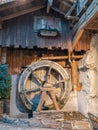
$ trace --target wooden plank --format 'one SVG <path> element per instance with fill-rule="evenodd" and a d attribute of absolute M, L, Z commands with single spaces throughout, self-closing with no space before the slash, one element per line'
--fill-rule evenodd
<path fill-rule="evenodd" d="M 5 33 L 6 43 L 6 47 L 9 47 L 10 45 L 10 34 L 9 36 L 10 32 L 10 28 L 5 28 Z"/>
<path fill-rule="evenodd" d="M 91 4 L 92 0 L 83 0 L 85 1 L 81 3 L 83 3 L 83 7 L 81 8 L 79 12 L 77 12 L 77 16 L 79 16 L 79 17 L 86 11 L 87 7 Z"/>
<path fill-rule="evenodd" d="M 12 59 L 11 48 L 8 48 L 7 58 L 8 56 L 7 60 L 7 64 L 9 64 L 9 71 L 11 75 L 12 67 Z"/>
<path fill-rule="evenodd" d="M 20 26 L 20 20 L 18 20 L 16 24 L 16 43 L 15 47 L 18 48 L 19 48 L 20 42 L 20 32 L 21 34 Z"/>
<path fill-rule="evenodd" d="M 78 31 L 73 41 L 73 43 L 71 53 L 73 52 L 75 48 L 78 43 L 78 42 L 82 35 L 84 31 L 84 29 L 81 29 L 80 31 L 79 29 L 79 33 Z"/>
<path fill-rule="evenodd" d="M 81 89 L 81 87 L 79 83 L 79 79 L 78 66 L 76 61 L 74 59 L 71 63 L 71 74 L 72 78 L 71 76 L 72 80 L 72 86 L 73 90 L 75 90 L 80 91 Z"/>
<path fill-rule="evenodd" d="M 48 1 L 47 8 L 47 13 L 51 12 L 50 11 L 50 7 L 51 7 L 49 2 Z"/>
<path fill-rule="evenodd" d="M 90 49 L 90 38 L 91 40 L 90 36 L 91 38 L 89 31 L 85 30 L 82 36 L 78 42 L 78 43 L 75 48 L 75 50 L 79 51 L 83 50 L 87 50 Z"/>
<path fill-rule="evenodd" d="M 68 1 L 61 0 L 57 0 L 64 5 L 65 5 L 66 8 L 66 6 L 70 8 L 71 6 L 70 2 L 69 4 Z"/>
<path fill-rule="evenodd" d="M 7 48 L 2 48 L 2 53 L 1 62 L 2 64 L 6 64 L 7 60 Z"/>
<path fill-rule="evenodd" d="M 0 25 L 0 29 L 4 28 L 3 27 L 1 23 Z"/>
<path fill-rule="evenodd" d="M 23 6 L 24 5 L 32 2 L 36 0 L 29 0 L 25 1 L 15 0 L 17 1 L 13 1 L 9 4 L 5 4 L 7 5 L 0 6 L 0 12 L 8 9 L 15 8 L 19 6 Z"/>
<path fill-rule="evenodd" d="M 39 60 L 59 60 L 68 59 L 70 57 L 68 56 L 51 56 L 49 57 L 43 57 Z M 83 55 L 75 55 L 77 56 L 73 55 L 72 58 L 76 59 L 80 59 L 83 58 Z"/>
<path fill-rule="evenodd" d="M 77 17 L 82 11 L 83 10 L 84 10 L 86 2 L 88 1 L 86 0 L 78 0 L 77 5 Z"/>
<path fill-rule="evenodd" d="M 7 63 L 9 66 L 9 73 L 10 71 L 10 64 L 9 63 L 10 59 L 9 52 L 9 48 L 7 51 Z"/>
<path fill-rule="evenodd" d="M 94 22 L 94 20 L 98 15 L 98 10 L 91 19 L 86 23 L 84 23 L 84 27 L 88 26 L 89 24 Z M 83 25 L 82 24 L 82 26 L 83 26 Z"/>
<path fill-rule="evenodd" d="M 67 21 L 65 23 L 65 21 L 61 19 L 62 23 L 62 32 L 58 37 L 52 38 L 48 37 L 50 38 L 42 37 L 38 36 L 37 33 L 35 33 L 33 29 L 34 21 L 34 17 L 32 14 L 28 14 L 30 15 L 27 15 L 20 17 L 16 19 L 14 19 L 4 22 L 4 29 L 0 31 L 0 44 L 3 46 L 12 46 L 12 45 L 16 48 L 18 48 L 20 46 L 23 48 L 29 47 L 27 48 L 33 48 L 33 46 L 36 46 L 42 48 L 48 47 L 46 48 L 52 48 L 54 46 L 57 48 L 61 47 L 63 49 L 67 49 L 71 44 L 70 39 L 71 41 L 71 33 L 69 29 L 69 25 Z M 59 13 L 58 15 L 55 11 L 54 13 L 56 13 L 56 16 L 59 17 Z M 52 15 L 52 11 L 54 10 L 51 10 L 50 14 Z M 8 35 L 6 38 L 7 33 Z M 7 31 L 4 30 L 8 29 L 7 30 Z M 46 10 L 45 8 L 44 10 Z M 9 35 L 8 33 L 9 31 Z"/>
<path fill-rule="evenodd" d="M 67 19 L 70 20 L 74 20 L 78 21 L 79 19 L 79 17 L 75 16 L 63 16 Z"/>
<path fill-rule="evenodd" d="M 0 47 L 0 63 L 1 65 L 1 61 L 2 51 L 1 45 Z"/>
<path fill-rule="evenodd" d="M 74 3 L 71 7 L 69 11 L 66 13 L 65 17 L 70 16 L 72 12 L 75 8 L 76 7 L 76 3 Z"/>
<path fill-rule="evenodd" d="M 2 25 L 3 23 L 0 15 L 0 29 L 2 29 Z"/>
<path fill-rule="evenodd" d="M 93 0 L 93 1 L 89 7 L 88 7 L 87 11 L 83 14 L 78 23 L 77 22 L 73 29 L 73 33 L 75 33 L 78 28 L 78 30 L 88 25 L 98 14 L 98 6 L 97 1 Z"/>
<path fill-rule="evenodd" d="M 52 7 L 53 0 L 48 0 L 47 7 L 47 13 L 51 12 L 50 11 L 51 5 Z"/>
<path fill-rule="evenodd" d="M 51 7 L 53 10 L 65 16 L 65 13 L 60 10 L 59 9 L 55 7 Z"/>
<path fill-rule="evenodd" d="M 2 30 L 0 30 L 0 47 L 2 44 Z"/>
<path fill-rule="evenodd" d="M 2 17 L 2 21 L 5 21 L 16 17 L 24 15 L 28 13 L 30 13 L 36 11 L 45 7 L 44 5 L 39 5 L 41 6 L 38 6 L 27 9 L 20 11 L 17 12 L 13 14 L 11 14 L 7 16 Z"/>
<path fill-rule="evenodd" d="M 98 27 L 86 27 L 87 30 L 93 30 L 98 31 Z"/>

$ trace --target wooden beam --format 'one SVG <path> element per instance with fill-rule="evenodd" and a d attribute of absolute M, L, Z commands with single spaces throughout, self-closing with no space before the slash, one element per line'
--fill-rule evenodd
<path fill-rule="evenodd" d="M 78 21 L 79 19 L 79 17 L 75 16 L 64 16 L 64 18 L 66 18 L 68 20 L 74 20 Z"/>
<path fill-rule="evenodd" d="M 28 0 L 23 2 L 23 1 L 18 0 L 16 1 L 12 1 L 11 4 L 7 4 L 2 6 L 0 6 L 0 12 L 5 10 L 13 8 L 27 4 L 32 2 L 36 0 Z"/>
<path fill-rule="evenodd" d="M 50 11 L 50 6 L 51 8 L 49 1 L 47 4 L 47 13 L 51 12 Z"/>
<path fill-rule="evenodd" d="M 77 33 L 73 41 L 73 43 L 71 53 L 73 52 L 75 48 L 78 43 L 78 42 L 80 39 L 84 31 L 84 29 L 80 29 Z"/>
<path fill-rule="evenodd" d="M 7 60 L 7 48 L 5 47 L 6 48 L 2 48 L 1 61 L 2 64 L 6 64 Z"/>
<path fill-rule="evenodd" d="M 0 63 L 1 65 L 1 60 L 2 54 L 1 45 L 0 47 Z"/>
<path fill-rule="evenodd" d="M 76 3 L 74 3 L 71 7 L 69 11 L 66 13 L 65 17 L 70 16 L 72 12 L 75 8 L 76 7 Z"/>
<path fill-rule="evenodd" d="M 93 27 L 87 27 L 84 29 L 90 30 L 92 30 L 95 31 L 93 30 L 98 31 L 98 26 L 96 27 L 97 26 Z"/>
<path fill-rule="evenodd" d="M 0 29 L 2 29 L 2 25 L 3 23 L 0 15 Z"/>
<path fill-rule="evenodd" d="M 3 27 L 1 23 L 0 25 L 0 29 L 4 28 Z"/>
<path fill-rule="evenodd" d="M 69 1 L 59 0 L 58 0 L 59 2 L 68 7 L 71 7 L 71 4 L 69 3 L 67 2 Z"/>
<path fill-rule="evenodd" d="M 30 13 L 36 11 L 45 7 L 44 5 L 39 5 L 41 6 L 38 6 L 27 9 L 20 11 L 17 12 L 13 14 L 11 14 L 7 16 L 2 17 L 2 21 L 5 21 L 19 16 L 24 15 L 28 13 Z"/>
<path fill-rule="evenodd" d="M 43 57 L 39 60 L 58 60 L 69 59 L 69 56 L 52 56 L 48 57 Z M 83 55 L 72 55 L 71 59 L 72 58 L 75 59 L 79 59 L 83 58 Z"/>
<path fill-rule="evenodd" d="M 76 61 L 74 59 L 71 63 L 71 76 L 72 86 L 72 90 L 75 90 L 80 91 L 81 89 L 80 83 L 79 82 L 79 78 L 78 65 Z"/>
<path fill-rule="evenodd" d="M 50 11 L 51 5 L 52 7 L 53 0 L 48 0 L 47 7 L 47 13 L 51 12 Z"/>
<path fill-rule="evenodd" d="M 53 10 L 63 15 L 65 15 L 65 13 L 54 7 L 51 7 Z"/>

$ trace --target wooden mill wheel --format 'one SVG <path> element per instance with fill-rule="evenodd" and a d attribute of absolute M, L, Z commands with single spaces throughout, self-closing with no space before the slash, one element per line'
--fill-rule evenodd
<path fill-rule="evenodd" d="M 43 88 L 47 89 L 47 86 L 54 89 L 56 101 L 61 109 L 65 104 L 68 98 L 70 89 L 70 80 L 68 72 L 60 65 L 55 62 L 47 60 L 43 60 L 34 63 L 27 67 L 22 74 L 19 81 L 18 90 L 20 94 L 20 96 L 24 105 L 30 110 L 36 110 L 37 107 L 40 102 L 41 94 L 42 94 L 42 90 Z M 47 96 L 45 97 L 45 101 L 42 109 L 48 108 L 49 109 L 53 109 L 54 105 L 53 104 L 52 98 L 50 93 L 48 91 L 46 92 Z"/>

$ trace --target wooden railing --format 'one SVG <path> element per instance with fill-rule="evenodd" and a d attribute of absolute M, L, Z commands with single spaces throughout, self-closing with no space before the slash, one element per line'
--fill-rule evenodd
<path fill-rule="evenodd" d="M 91 0 L 93 1 L 89 0 L 87 1 L 90 1 L 90 5 L 87 7 L 86 11 L 84 11 L 78 22 L 74 25 L 73 30 L 73 34 L 78 30 L 81 28 L 82 28 L 87 25 L 87 24 L 90 20 L 92 17 L 93 19 L 93 17 L 98 11 L 98 1 L 96 0 Z"/>
<path fill-rule="evenodd" d="M 92 0 L 78 0 L 77 5 L 76 17 L 77 16 L 81 16 L 86 10 L 91 3 L 92 2 L 94 1 Z"/>
<path fill-rule="evenodd" d="M 16 0 L 0 0 L 0 5 L 3 4 L 14 1 Z"/>

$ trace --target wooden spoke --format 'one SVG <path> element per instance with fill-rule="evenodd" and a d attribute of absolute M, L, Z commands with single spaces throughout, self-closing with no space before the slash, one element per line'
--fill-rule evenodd
<path fill-rule="evenodd" d="M 48 79 L 51 72 L 52 67 L 50 65 L 47 71 L 46 69 L 46 74 L 44 79 L 44 83 L 47 82 L 47 78 Z"/>
<path fill-rule="evenodd" d="M 31 88 L 33 89 L 25 90 L 26 94 L 29 94 L 33 92 L 37 92 L 40 91 L 40 88 Z"/>
<path fill-rule="evenodd" d="M 41 86 L 43 82 L 41 79 L 32 73 L 31 76 L 31 81 L 36 83 L 37 84 L 39 85 L 37 86 Z"/>
<path fill-rule="evenodd" d="M 60 83 L 64 83 L 66 81 L 64 79 L 62 80 L 57 81 L 54 85 L 53 83 L 53 86 L 58 87 L 58 86 Z"/>

